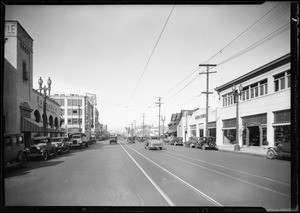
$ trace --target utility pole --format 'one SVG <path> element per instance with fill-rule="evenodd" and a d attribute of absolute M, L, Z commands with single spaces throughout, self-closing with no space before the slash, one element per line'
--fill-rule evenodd
<path fill-rule="evenodd" d="M 143 130 L 143 138 L 145 136 L 144 131 L 144 119 L 145 113 L 143 113 L 143 128 L 142 126 Z"/>
<path fill-rule="evenodd" d="M 161 98 L 163 97 L 156 97 L 159 99 L 158 102 L 155 103 L 159 105 L 159 116 L 158 114 L 159 118 L 159 127 L 158 125 L 159 135 L 158 134 L 159 138 L 160 140 L 160 110 L 161 104 L 164 104 L 162 103 L 161 102 Z"/>
<path fill-rule="evenodd" d="M 201 74 L 206 74 L 207 78 L 207 85 L 206 85 L 207 87 L 206 92 L 201 92 L 205 94 L 206 94 L 206 121 L 205 136 L 208 137 L 208 112 L 209 102 L 208 104 L 209 100 L 209 94 L 214 94 L 211 92 L 209 92 L 209 74 L 214 73 L 216 73 L 216 71 L 213 71 L 209 72 L 209 67 L 214 67 L 218 65 L 214 64 L 201 64 L 198 66 L 206 66 L 207 68 L 207 69 L 206 73 L 198 73 Z"/>
<path fill-rule="evenodd" d="M 163 127 L 163 140 L 165 138 L 164 131 L 164 125 L 165 117 L 163 115 L 162 119 Z"/>

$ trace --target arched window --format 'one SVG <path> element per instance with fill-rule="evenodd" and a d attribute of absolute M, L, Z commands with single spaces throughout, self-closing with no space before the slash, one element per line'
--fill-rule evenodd
<path fill-rule="evenodd" d="M 49 124 L 52 129 L 53 126 L 53 116 L 51 114 L 49 117 Z"/>
<path fill-rule="evenodd" d="M 34 114 L 35 118 L 35 121 L 39 123 L 41 119 L 40 114 L 38 110 L 35 110 Z"/>

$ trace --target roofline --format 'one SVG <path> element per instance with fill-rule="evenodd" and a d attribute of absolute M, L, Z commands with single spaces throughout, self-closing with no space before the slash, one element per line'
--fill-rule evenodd
<path fill-rule="evenodd" d="M 220 86 L 215 88 L 215 91 L 220 92 L 232 87 L 232 85 L 237 85 L 243 82 L 247 79 L 252 78 L 256 76 L 260 75 L 267 72 L 284 64 L 286 64 L 290 62 L 291 60 L 291 54 L 289 53 L 285 55 L 262 66 L 243 75 Z"/>
<path fill-rule="evenodd" d="M 33 41 L 34 41 L 32 37 L 30 35 L 20 23 L 21 22 L 19 22 L 15 20 L 5 20 L 5 24 L 7 22 L 16 22 L 27 34 L 31 39 Z"/>

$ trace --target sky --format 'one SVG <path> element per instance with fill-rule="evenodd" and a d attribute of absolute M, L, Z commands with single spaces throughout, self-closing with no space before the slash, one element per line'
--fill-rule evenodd
<path fill-rule="evenodd" d="M 213 108 L 218 106 L 218 95 L 213 89 L 226 83 L 290 52 L 290 2 L 266 2 L 258 5 L 122 5 L 6 5 L 6 20 L 17 20 L 33 39 L 33 88 L 37 89 L 39 76 L 46 82 L 49 76 L 52 81 L 51 94 L 75 94 L 84 95 L 88 93 L 97 94 L 97 108 L 99 112 L 99 122 L 108 126 L 109 131 L 125 131 L 125 127 L 130 127 L 134 122 L 137 126 L 143 124 L 143 113 L 145 124 L 158 126 L 159 116 L 158 97 L 161 97 L 161 116 L 165 118 L 165 127 L 170 122 L 172 113 L 199 108 L 206 108 L 206 96 L 201 93 L 206 91 L 206 75 L 200 73 L 206 72 L 206 67 L 200 67 L 199 64 L 217 64 L 209 70 L 217 72 L 209 75 L 209 90 L 214 93 L 209 96 L 209 105 Z"/>

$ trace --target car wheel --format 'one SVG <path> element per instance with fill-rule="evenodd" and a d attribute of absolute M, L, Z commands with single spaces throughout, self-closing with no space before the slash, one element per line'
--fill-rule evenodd
<path fill-rule="evenodd" d="M 48 155 L 47 151 L 45 151 L 42 153 L 42 157 L 45 162 L 48 158 Z"/>
<path fill-rule="evenodd" d="M 160 147 L 160 150 L 162 150 L 162 147 Z"/>
<path fill-rule="evenodd" d="M 87 144 L 86 142 L 86 148 L 90 147 L 89 146 L 88 142 Z"/>
<path fill-rule="evenodd" d="M 28 161 L 27 155 L 23 152 L 22 152 L 19 157 L 19 159 L 21 163 L 21 164 L 18 165 L 22 168 L 25 168 L 27 165 L 27 159 Z"/>
<path fill-rule="evenodd" d="M 202 150 L 205 150 L 206 148 L 206 146 L 204 145 L 202 145 Z"/>
<path fill-rule="evenodd" d="M 270 159 L 274 159 L 276 155 L 274 151 L 272 150 L 268 150 L 267 153 L 267 158 Z"/>

